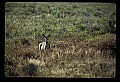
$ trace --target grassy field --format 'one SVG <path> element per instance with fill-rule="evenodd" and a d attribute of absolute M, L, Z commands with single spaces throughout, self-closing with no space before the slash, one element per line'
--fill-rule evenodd
<path fill-rule="evenodd" d="M 5 5 L 5 65 L 4 63 L 5 71 L 5 76 L 8 77 L 41 77 L 64 78 L 114 78 L 116 74 L 116 4 L 112 3 L 91 3 L 69 2 L 30 2 L 16 2 L 18 3 L 12 2 L 7 2 Z M 47 50 L 38 50 L 38 44 L 44 41 L 43 34 L 47 35 L 51 34 L 49 41 L 51 48 Z"/>

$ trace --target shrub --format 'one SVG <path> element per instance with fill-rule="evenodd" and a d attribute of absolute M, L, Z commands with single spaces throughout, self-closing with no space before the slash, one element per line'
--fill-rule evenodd
<path fill-rule="evenodd" d="M 116 18 L 114 13 L 108 16 L 110 17 L 102 19 L 100 20 L 102 21 L 100 21 L 102 25 L 101 31 L 106 34 L 107 33 L 111 33 L 115 34 L 116 32 Z"/>
<path fill-rule="evenodd" d="M 5 37 L 7 38 L 11 38 L 10 34 L 9 33 L 5 33 Z"/>
<path fill-rule="evenodd" d="M 30 44 L 29 40 L 25 39 L 22 39 L 21 42 L 23 45 L 27 45 L 30 46 Z"/>

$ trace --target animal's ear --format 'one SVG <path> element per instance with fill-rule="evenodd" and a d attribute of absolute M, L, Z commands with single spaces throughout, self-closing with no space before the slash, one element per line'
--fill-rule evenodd
<path fill-rule="evenodd" d="M 47 38 L 44 33 L 43 36 L 45 38 Z"/>
<path fill-rule="evenodd" d="M 50 37 L 52 35 L 50 34 L 47 36 Z"/>
<path fill-rule="evenodd" d="M 43 37 L 47 37 L 44 35 L 43 33 Z"/>

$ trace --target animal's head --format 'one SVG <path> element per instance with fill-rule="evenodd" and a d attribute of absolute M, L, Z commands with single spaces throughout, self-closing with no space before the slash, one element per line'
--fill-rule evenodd
<path fill-rule="evenodd" d="M 43 36 L 47 42 L 49 40 L 50 34 L 47 36 L 46 37 L 43 33 Z"/>

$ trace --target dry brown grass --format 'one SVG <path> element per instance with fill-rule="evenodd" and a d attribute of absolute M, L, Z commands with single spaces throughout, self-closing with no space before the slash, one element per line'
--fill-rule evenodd
<path fill-rule="evenodd" d="M 8 76 L 28 76 L 47 77 L 62 77 L 71 78 L 69 77 L 76 78 L 98 78 L 115 77 L 115 70 L 116 66 L 115 57 L 114 58 L 110 55 L 111 51 L 109 50 L 107 50 L 104 54 L 101 49 L 97 49 L 96 46 L 98 45 L 93 46 L 88 42 L 82 42 L 74 40 L 75 41 L 68 40 L 60 41 L 54 40 L 50 40 L 52 41 L 50 42 L 55 44 L 51 44 L 51 50 L 39 51 L 38 48 L 37 44 L 31 44 L 31 46 L 27 46 L 18 44 L 16 44 L 20 46 L 18 46 L 10 44 L 7 44 L 5 48 L 5 75 Z"/>

